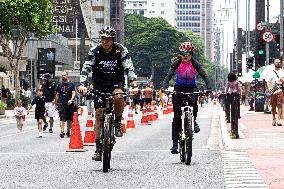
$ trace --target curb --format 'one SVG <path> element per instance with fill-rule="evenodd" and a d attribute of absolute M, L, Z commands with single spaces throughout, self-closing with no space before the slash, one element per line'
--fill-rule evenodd
<path fill-rule="evenodd" d="M 221 136 L 220 134 L 221 140 L 221 146 L 222 146 L 224 150 L 228 150 L 237 149 L 236 146 L 231 138 L 229 137 L 229 133 L 227 129 L 227 123 L 226 125 L 225 115 L 223 111 L 218 106 L 219 115 L 219 119 L 220 123 L 219 121 L 220 130 Z"/>

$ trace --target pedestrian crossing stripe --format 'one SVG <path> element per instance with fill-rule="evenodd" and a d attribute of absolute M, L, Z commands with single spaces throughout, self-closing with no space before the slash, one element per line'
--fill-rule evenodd
<path fill-rule="evenodd" d="M 258 172 L 250 160 L 248 155 L 247 152 L 229 151 L 222 151 L 221 154 L 223 165 L 225 184 L 227 189 L 236 188 L 240 189 L 247 188 L 268 189 L 267 185 L 264 182 L 261 178 Z"/>

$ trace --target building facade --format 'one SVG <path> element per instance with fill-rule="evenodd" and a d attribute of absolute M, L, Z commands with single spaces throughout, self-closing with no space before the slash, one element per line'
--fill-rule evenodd
<path fill-rule="evenodd" d="M 167 22 L 173 26 L 174 26 L 174 21 L 175 17 L 174 13 L 175 9 L 175 0 L 124 0 L 124 12 L 128 14 L 138 14 L 149 18 L 154 17 L 161 17 L 168 21 Z"/>

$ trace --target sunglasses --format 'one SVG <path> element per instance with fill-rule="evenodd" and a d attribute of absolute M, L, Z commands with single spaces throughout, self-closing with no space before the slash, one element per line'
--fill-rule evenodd
<path fill-rule="evenodd" d="M 187 57 L 191 55 L 192 55 L 194 54 L 190 51 L 182 51 L 181 50 L 180 55 Z"/>

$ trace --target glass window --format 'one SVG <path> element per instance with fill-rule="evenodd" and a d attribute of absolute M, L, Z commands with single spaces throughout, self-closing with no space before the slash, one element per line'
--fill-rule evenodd
<path fill-rule="evenodd" d="M 161 11 L 161 15 L 164 15 L 164 11 Z"/>

